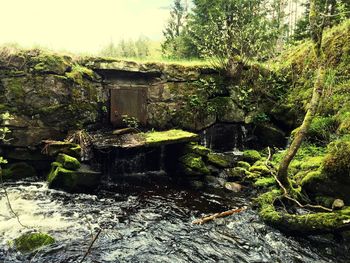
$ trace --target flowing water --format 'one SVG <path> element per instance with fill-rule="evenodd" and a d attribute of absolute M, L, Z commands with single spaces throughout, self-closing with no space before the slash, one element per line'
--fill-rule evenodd
<path fill-rule="evenodd" d="M 6 198 L 1 191 L 0 210 L 0 262 L 41 262 L 46 263 L 79 262 L 89 246 L 93 235 L 101 228 L 101 232 L 85 262 L 338 262 L 350 262 L 349 243 L 336 241 L 331 237 L 319 237 L 305 238 L 288 236 L 264 224 L 259 218 L 256 211 L 250 208 L 243 212 L 202 225 L 192 225 L 191 221 L 204 215 L 250 204 L 244 193 L 235 194 L 211 189 L 196 191 L 171 183 L 151 183 L 146 186 L 108 183 L 103 186 L 94 194 L 71 194 L 49 189 L 44 182 L 15 182 L 6 185 L 13 208 L 20 216 L 20 220 L 24 225 L 50 234 L 56 239 L 56 243 L 31 254 L 21 254 L 8 246 L 8 242 L 28 230 L 21 227 L 6 206 Z"/>

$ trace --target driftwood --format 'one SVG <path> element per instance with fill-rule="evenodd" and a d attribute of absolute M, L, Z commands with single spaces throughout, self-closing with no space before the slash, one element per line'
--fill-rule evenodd
<path fill-rule="evenodd" d="M 241 207 L 243 208 L 233 209 L 219 213 L 214 214 L 209 216 L 204 217 L 200 219 L 195 219 L 197 220 L 192 221 L 192 224 L 203 224 L 216 219 L 216 218 L 220 218 L 224 217 L 237 213 L 244 211 L 248 208 L 246 207 Z"/>
<path fill-rule="evenodd" d="M 84 261 L 90 252 L 92 248 L 93 245 L 98 238 L 102 230 L 103 229 L 99 229 L 96 235 L 92 241 L 91 242 L 88 248 L 83 257 L 79 263 L 85 262 Z"/>

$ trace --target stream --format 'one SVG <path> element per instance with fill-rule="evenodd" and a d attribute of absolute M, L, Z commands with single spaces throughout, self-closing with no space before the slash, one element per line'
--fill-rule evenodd
<path fill-rule="evenodd" d="M 94 194 L 71 194 L 47 188 L 46 182 L 24 181 L 5 184 L 13 207 L 20 216 L 20 220 L 24 225 L 50 234 L 56 239 L 56 243 L 31 254 L 21 254 L 8 246 L 8 242 L 26 231 L 9 212 L 4 194 L 1 191 L 0 214 L 0 262 L 8 263 L 23 262 L 79 262 L 86 251 L 92 239 L 92 234 L 96 234 L 99 228 L 103 229 L 85 262 L 338 262 L 350 262 L 349 243 L 336 241 L 331 237 L 312 237 L 306 238 L 287 236 L 277 230 L 265 225 L 259 218 L 256 210 L 249 208 L 243 212 L 202 225 L 192 225 L 191 221 L 204 215 L 250 204 L 243 193 L 237 194 L 211 189 L 196 191 L 171 183 L 159 183 L 146 186 L 137 185 L 106 183 Z"/>

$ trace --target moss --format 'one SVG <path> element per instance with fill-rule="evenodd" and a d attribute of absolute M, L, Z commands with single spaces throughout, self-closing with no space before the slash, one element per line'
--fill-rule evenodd
<path fill-rule="evenodd" d="M 236 167 L 240 167 L 245 169 L 248 170 L 249 170 L 249 169 L 251 166 L 248 162 L 240 161 L 238 163 L 237 161 Z"/>
<path fill-rule="evenodd" d="M 316 156 L 314 157 L 306 158 L 305 161 L 301 161 L 300 164 L 300 168 L 303 170 L 310 170 L 319 168 L 322 165 L 324 158 L 323 156 Z"/>
<path fill-rule="evenodd" d="M 243 153 L 243 160 L 249 163 L 254 163 L 262 158 L 261 157 L 261 156 L 259 152 L 255 150 L 245 150 Z"/>
<path fill-rule="evenodd" d="M 201 156 L 207 156 L 211 151 L 211 150 L 207 148 L 196 143 L 190 143 L 186 145 L 185 151 L 188 153 L 193 153 L 197 154 Z"/>
<path fill-rule="evenodd" d="M 322 171 L 318 170 L 316 171 L 312 171 L 306 174 L 306 176 L 302 179 L 300 184 L 303 186 L 310 185 L 316 182 L 320 182 L 327 178 L 326 177 Z"/>
<path fill-rule="evenodd" d="M 207 155 L 207 159 L 209 163 L 220 168 L 226 168 L 230 167 L 230 163 L 223 155 L 215 153 L 210 153 Z"/>
<path fill-rule="evenodd" d="M 260 178 L 254 182 L 254 186 L 261 187 L 267 187 L 271 186 L 276 185 L 276 183 L 275 178 L 271 177 L 267 177 L 265 178 Z"/>
<path fill-rule="evenodd" d="M 271 174 L 271 171 L 265 166 L 267 165 L 256 165 L 254 164 L 250 169 L 249 167 L 249 171 L 253 173 L 260 173 L 262 175 L 267 175 Z"/>
<path fill-rule="evenodd" d="M 350 219 L 350 207 L 346 207 L 341 210 L 334 212 L 326 212 L 298 215 L 290 214 L 278 211 L 275 206 L 275 201 L 281 197 L 281 191 L 275 189 L 261 195 L 254 200 L 258 203 L 260 209 L 259 214 L 263 220 L 285 231 L 296 233 L 302 233 L 306 234 L 317 233 L 327 233 L 339 230 L 343 227 L 349 225 Z"/>
<path fill-rule="evenodd" d="M 329 145 L 328 149 L 329 153 L 325 156 L 324 162 L 323 169 L 325 173 L 332 177 L 345 178 L 349 178 L 350 172 L 350 141 L 344 140 L 339 140 L 334 142 L 333 142 Z"/>
<path fill-rule="evenodd" d="M 69 192 L 87 192 L 94 189 L 98 186 L 100 179 L 100 173 L 91 170 L 86 168 L 81 167 L 78 171 L 74 171 L 63 168 L 61 163 L 55 162 L 51 164 L 51 169 L 47 179 L 50 188 L 58 189 L 62 189 Z"/>
<path fill-rule="evenodd" d="M 244 178 L 247 174 L 248 171 L 245 168 L 241 167 L 233 167 L 235 168 L 228 169 L 229 175 L 230 177 L 239 178 Z"/>
<path fill-rule="evenodd" d="M 56 162 L 61 163 L 64 168 L 72 170 L 76 170 L 80 168 L 81 165 L 79 161 L 75 158 L 65 154 L 59 154 L 56 159 Z"/>
<path fill-rule="evenodd" d="M 55 74 L 62 75 L 71 68 L 71 58 L 69 57 L 59 55 L 51 53 L 44 53 L 42 52 L 41 54 L 37 56 L 32 58 L 31 63 L 33 63 L 33 67 L 34 71 L 42 73 L 53 73 Z"/>
<path fill-rule="evenodd" d="M 255 199 L 255 202 L 257 202 L 260 208 L 259 214 L 263 219 L 264 220 L 270 223 L 275 224 L 281 220 L 282 218 L 281 214 L 276 211 L 274 207 L 274 204 L 277 198 L 278 198 L 282 195 L 280 190 L 275 189 L 263 194 L 259 196 Z"/>
<path fill-rule="evenodd" d="M 74 65 L 73 65 L 72 69 L 70 72 L 66 72 L 65 75 L 67 78 L 80 85 L 83 85 L 84 83 L 84 78 L 88 78 L 90 80 L 94 80 L 96 77 L 94 71 L 93 71 L 90 69 L 77 64 L 76 64 Z"/>
<path fill-rule="evenodd" d="M 55 239 L 49 235 L 45 233 L 27 233 L 15 239 L 14 242 L 16 249 L 23 253 L 27 252 L 31 252 L 40 248 L 54 243 Z"/>
<path fill-rule="evenodd" d="M 149 132 L 144 134 L 144 138 L 146 146 L 154 146 L 159 145 L 176 142 L 180 143 L 181 142 L 186 142 L 193 141 L 198 139 L 198 135 L 193 133 L 184 131 L 182 130 L 177 130 L 176 129 L 172 130 L 159 132 Z"/>
<path fill-rule="evenodd" d="M 210 171 L 204 162 L 201 156 L 200 156 L 193 154 L 187 154 L 180 158 L 180 162 L 184 165 L 183 169 L 186 174 L 191 175 L 210 175 Z"/>
<path fill-rule="evenodd" d="M 307 134 L 307 139 L 308 141 L 317 143 L 322 145 L 323 144 L 327 144 L 330 140 L 332 136 L 335 132 L 338 126 L 338 123 L 336 119 L 332 116 L 330 117 L 318 116 L 313 119 Z"/>

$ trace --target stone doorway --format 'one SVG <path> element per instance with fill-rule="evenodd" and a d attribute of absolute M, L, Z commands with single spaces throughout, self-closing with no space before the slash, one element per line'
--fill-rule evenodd
<path fill-rule="evenodd" d="M 123 121 L 124 116 L 136 118 L 138 122 L 142 125 L 146 125 L 147 119 L 147 89 L 144 87 L 120 87 L 111 89 L 111 104 L 110 121 L 114 127 L 121 127 L 126 125 Z"/>

